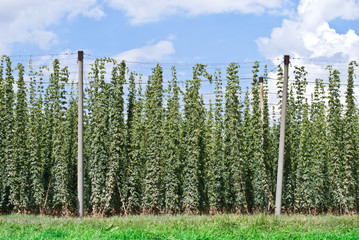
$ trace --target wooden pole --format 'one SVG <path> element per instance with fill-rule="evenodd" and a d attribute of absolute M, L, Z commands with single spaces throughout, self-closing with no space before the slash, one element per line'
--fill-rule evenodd
<path fill-rule="evenodd" d="M 264 101 L 263 86 L 263 77 L 259 77 L 260 89 L 260 101 L 261 115 L 261 119 L 263 122 L 264 108 Z"/>
<path fill-rule="evenodd" d="M 284 158 L 285 136 L 286 118 L 287 96 L 288 81 L 289 59 L 290 59 L 289 55 L 285 55 L 284 58 L 284 69 L 283 90 L 281 115 L 280 128 L 280 132 L 279 153 L 278 162 L 277 177 L 276 200 L 275 211 L 275 215 L 278 216 L 281 214 L 281 210 L 282 190 L 283 174 Z"/>
<path fill-rule="evenodd" d="M 83 172 L 83 55 L 83 51 L 78 51 L 78 73 L 79 71 L 78 80 L 78 214 L 81 219 L 84 215 L 84 201 L 83 192 L 84 194 L 83 185 L 83 179 L 84 181 Z"/>

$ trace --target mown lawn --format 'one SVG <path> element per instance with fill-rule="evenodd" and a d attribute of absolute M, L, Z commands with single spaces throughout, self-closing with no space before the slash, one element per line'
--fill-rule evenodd
<path fill-rule="evenodd" d="M 58 218 L 45 216 L 21 215 L 9 215 L 5 216 L 0 216 L 0 239 L 359 239 L 359 216 L 335 216 L 331 215 L 315 216 L 307 216 L 299 215 L 278 217 L 261 215 L 227 215 L 205 216 L 188 216 L 184 215 L 170 216 L 165 215 L 157 216 L 137 216 L 121 217 L 99 218 L 85 218 L 81 220 L 74 218 Z"/>

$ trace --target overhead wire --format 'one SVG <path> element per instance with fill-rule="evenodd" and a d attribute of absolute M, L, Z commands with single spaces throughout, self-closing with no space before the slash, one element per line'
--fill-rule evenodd
<path fill-rule="evenodd" d="M 63 60 L 72 60 L 77 59 L 73 56 L 77 55 L 77 52 L 68 52 L 70 53 L 43 54 L 12 55 L 10 57 L 15 59 L 15 61 L 25 61 L 30 59 L 34 62 L 45 62 L 53 60 L 52 58 L 59 57 L 64 57 Z M 340 65 L 335 67 L 334 69 L 346 70 L 346 66 L 347 62 L 343 61 L 338 61 L 323 59 L 290 58 L 294 61 L 305 61 L 310 62 L 305 64 L 307 69 L 314 70 L 324 70 L 320 67 L 325 63 L 335 63 Z M 191 69 L 195 63 L 183 62 L 160 62 L 160 64 L 165 65 L 177 65 L 176 69 L 182 70 Z M 131 64 L 134 69 L 138 69 L 149 70 L 153 68 L 140 68 L 134 65 L 154 65 L 158 63 L 154 62 L 147 62 L 129 61 L 125 62 Z M 231 63 L 212 62 L 214 63 L 206 63 L 208 69 L 216 69 L 220 67 L 224 67 Z M 242 62 L 234 62 L 237 64 L 242 65 L 239 69 L 243 71 L 252 68 L 249 64 L 253 64 L 257 61 L 244 61 Z M 75 82 L 78 67 L 77 64 L 72 64 L 70 63 L 65 66 L 76 66 L 75 71 L 69 71 L 70 75 L 75 74 L 73 77 Z M 273 63 L 282 59 L 276 58 L 278 59 L 264 60 L 258 61 L 260 63 Z M 88 58 L 84 59 L 93 60 L 100 57 L 92 54 L 85 54 Z M 274 66 L 268 73 L 272 73 L 276 71 L 283 62 L 282 60 L 280 64 Z M 177 77 L 181 79 L 181 78 L 192 77 L 191 73 L 182 75 L 178 74 Z M 240 81 L 249 81 L 253 79 L 253 77 L 240 77 Z M 328 74 L 319 72 L 311 75 L 318 76 L 327 76 Z M 87 74 L 83 74 L 85 75 L 85 80 L 84 85 L 90 85 L 90 82 L 87 82 Z M 45 64 L 43 65 L 39 64 L 37 65 L 32 65 L 33 67 L 42 66 L 47 66 L 50 68 L 49 64 Z M 149 83 L 143 82 L 135 82 L 138 84 L 146 85 Z M 210 81 L 206 79 L 202 79 L 201 82 L 206 83 Z M 181 80 L 177 82 L 183 85 L 185 82 L 185 80 Z M 269 82 L 270 81 L 277 81 L 277 79 L 267 78 Z M 307 81 L 308 84 L 314 84 L 317 82 L 311 81 Z M 340 83 L 340 86 L 347 86 L 347 83 Z M 228 79 L 224 78 L 221 80 L 225 83 Z M 172 75 L 164 74 L 164 77 L 169 77 Z M 289 79 L 289 83 L 295 81 L 294 79 Z M 166 84 L 170 83 L 170 81 L 165 81 L 162 83 Z M 90 66 L 90 63 L 85 63 L 84 66 Z M 326 85 L 328 85 L 331 83 L 325 82 L 321 82 Z M 47 84 L 50 82 L 43 81 L 42 84 Z M 354 87 L 359 87 L 359 84 L 354 84 Z M 43 59 L 35 59 L 35 58 L 43 57 Z M 76 83 L 67 83 L 70 84 L 78 84 Z M 268 93 L 271 94 L 277 94 L 275 93 Z M 169 67 L 165 69 L 170 69 Z M 210 95 L 215 95 L 214 93 Z M 90 71 L 86 71 L 87 73 Z"/>

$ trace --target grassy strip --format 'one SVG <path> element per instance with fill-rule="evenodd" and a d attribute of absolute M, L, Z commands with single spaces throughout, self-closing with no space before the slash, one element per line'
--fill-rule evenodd
<path fill-rule="evenodd" d="M 330 215 L 322 216 L 283 216 L 278 218 L 273 216 L 255 215 L 251 216 L 235 215 L 200 216 L 137 216 L 102 218 L 85 218 L 80 221 L 73 218 L 58 218 L 39 216 L 9 215 L 11 216 L 0 216 L 0 239 L 359 239 L 359 216 L 334 216 Z"/>

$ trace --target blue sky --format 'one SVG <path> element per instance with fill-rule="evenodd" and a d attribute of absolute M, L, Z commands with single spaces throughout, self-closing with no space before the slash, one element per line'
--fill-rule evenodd
<path fill-rule="evenodd" d="M 211 75 L 217 69 L 221 69 L 223 79 L 229 62 L 238 62 L 241 66 L 239 74 L 243 91 L 250 85 L 253 61 L 260 61 L 260 71 L 259 75 L 263 75 L 263 66 L 268 63 L 269 78 L 273 80 L 269 84 L 269 103 L 277 104 L 275 77 L 275 67 L 282 62 L 283 54 L 291 55 L 290 81 L 293 80 L 294 65 L 305 65 L 308 72 L 307 78 L 311 83 L 307 87 L 307 96 L 309 101 L 314 88 L 314 79 L 320 78 L 328 82 L 328 72 L 324 69 L 329 64 L 342 73 L 342 99 L 344 104 L 345 76 L 349 60 L 358 60 L 359 52 L 359 0 L 150 0 L 0 0 L 0 53 L 12 56 L 14 65 L 20 60 L 25 64 L 30 58 L 34 59 L 34 68 L 44 65 L 50 66 L 53 58 L 61 58 L 61 64 L 69 66 L 72 81 L 77 81 L 77 50 L 85 51 L 85 83 L 93 61 L 97 57 L 112 57 L 118 60 L 127 60 L 130 70 L 144 75 L 143 82 L 147 82 L 147 76 L 158 61 L 163 66 L 165 83 L 171 78 L 171 65 L 177 66 L 177 75 L 182 88 L 186 79 L 190 78 L 193 65 L 197 63 L 208 64 L 208 69 Z M 213 97 L 214 85 L 204 80 L 202 90 L 206 104 Z M 359 82 L 356 78 L 355 92 L 359 98 Z M 70 56 L 63 53 L 75 53 Z"/>
<path fill-rule="evenodd" d="M 284 0 L 127 0 L 32 0 L 2 0 L 0 11 L 0 28 L 2 35 L 0 39 L 0 52 L 10 55 L 43 54 L 50 54 L 82 50 L 95 56 L 104 56 L 122 58 L 130 61 L 153 62 L 223 63 L 260 60 L 272 60 L 285 54 L 304 59 L 331 59 L 347 61 L 359 55 L 359 2 L 352 0 L 302 0 L 298 1 Z"/>

